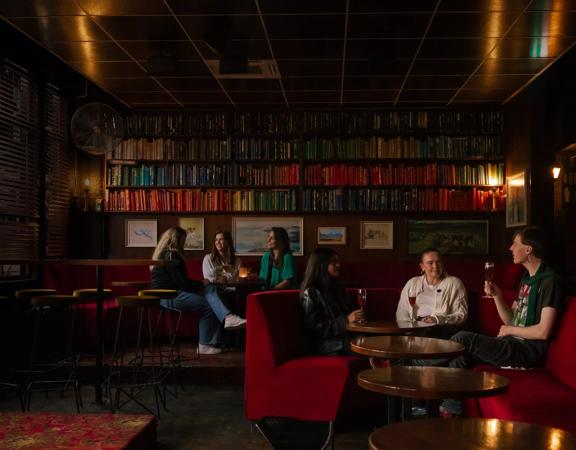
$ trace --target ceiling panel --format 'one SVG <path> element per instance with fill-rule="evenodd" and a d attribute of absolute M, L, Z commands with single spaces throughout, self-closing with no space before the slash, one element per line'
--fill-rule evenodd
<path fill-rule="evenodd" d="M 364 106 L 474 104 L 500 102 L 524 86 L 576 43 L 576 0 L 288 0 L 28 0 L 1 2 L 0 13 L 6 20 L 130 106 L 137 108 L 211 107 L 250 106 L 347 107 Z M 232 56 L 254 60 L 275 59 L 282 79 L 256 78 L 216 79 L 207 66 L 207 61 Z M 167 89 L 177 100 L 161 89 Z"/>

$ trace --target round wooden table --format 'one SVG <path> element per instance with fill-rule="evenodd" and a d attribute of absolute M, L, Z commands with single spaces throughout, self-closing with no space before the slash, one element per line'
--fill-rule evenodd
<path fill-rule="evenodd" d="M 360 337 L 351 342 L 351 350 L 362 355 L 390 359 L 425 359 L 452 358 L 458 356 L 464 352 L 464 346 L 459 343 L 447 340 L 423 337 L 390 335 L 392 336 L 382 336 Z"/>
<path fill-rule="evenodd" d="M 435 324 L 431 324 L 420 321 L 416 322 L 408 321 L 372 321 L 374 322 L 358 323 L 349 323 L 346 327 L 348 331 L 360 333 L 379 334 L 403 334 L 420 329 L 423 329 L 438 326 Z"/>
<path fill-rule="evenodd" d="M 369 436 L 369 449 L 374 450 L 447 450 L 479 450 L 483 449 L 504 450 L 512 449 L 519 450 L 545 449 L 550 450 L 576 450 L 576 435 L 560 429 L 524 423 L 494 419 L 453 419 L 449 420 L 436 418 L 437 419 L 424 419 L 413 422 L 397 423 L 379 428 Z"/>
<path fill-rule="evenodd" d="M 509 386 L 509 380 L 502 376 L 487 372 L 477 372 L 465 369 L 425 366 L 394 366 L 385 368 L 365 370 L 359 373 L 357 378 L 359 386 L 371 391 L 404 398 L 427 399 L 458 399 L 485 397 L 505 393 Z"/>

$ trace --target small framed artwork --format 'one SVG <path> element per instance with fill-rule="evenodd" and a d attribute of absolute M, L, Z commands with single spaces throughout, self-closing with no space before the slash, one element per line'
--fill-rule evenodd
<path fill-rule="evenodd" d="M 126 236 L 126 247 L 155 247 L 157 244 L 157 220 L 125 220 Z"/>
<path fill-rule="evenodd" d="M 527 224 L 527 204 L 526 181 L 526 171 L 523 171 L 514 175 L 507 177 L 506 200 L 506 227 L 508 228 L 528 225 Z"/>
<path fill-rule="evenodd" d="M 317 227 L 317 244 L 324 245 L 346 245 L 346 227 Z"/>
<path fill-rule="evenodd" d="M 204 218 L 190 217 L 183 217 L 178 219 L 178 225 L 185 230 L 186 230 L 187 234 L 185 243 L 184 250 L 204 250 Z"/>
<path fill-rule="evenodd" d="M 429 220 L 425 221 L 415 220 L 408 220 L 408 255 L 418 255 L 425 249 L 430 247 L 438 249 L 443 255 L 484 255 L 488 254 L 489 247 L 488 228 L 488 221 L 484 220 Z"/>
<path fill-rule="evenodd" d="M 374 222 L 370 221 L 362 221 L 361 224 L 360 249 L 393 249 L 393 221 L 378 221 Z"/>
<path fill-rule="evenodd" d="M 303 217 L 233 217 L 233 237 L 237 255 L 262 255 L 267 249 L 267 241 L 268 235 L 272 227 L 281 227 L 286 229 L 289 237 L 290 245 L 293 255 L 298 256 L 303 256 Z"/>

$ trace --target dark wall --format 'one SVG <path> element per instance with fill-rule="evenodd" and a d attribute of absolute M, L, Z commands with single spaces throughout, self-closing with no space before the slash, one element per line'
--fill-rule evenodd
<path fill-rule="evenodd" d="M 554 215 L 554 181 L 550 172 L 555 163 L 555 155 L 559 150 L 576 141 L 576 87 L 574 81 L 576 77 L 576 48 L 573 48 L 527 88 L 504 106 L 504 142 L 507 159 L 507 175 L 526 169 L 530 172 L 529 209 L 529 222 L 542 227 L 549 232 L 553 242 L 553 257 L 555 265 L 569 276 L 576 273 L 576 263 L 571 257 L 576 251 L 576 243 L 572 236 L 575 225 L 573 211 L 563 210 Z"/>

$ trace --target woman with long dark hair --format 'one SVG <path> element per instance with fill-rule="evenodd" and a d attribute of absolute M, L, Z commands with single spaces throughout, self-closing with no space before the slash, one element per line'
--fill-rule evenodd
<path fill-rule="evenodd" d="M 315 351 L 319 354 L 329 355 L 350 354 L 350 335 L 346 329 L 347 324 L 357 321 L 360 316 L 360 310 L 354 310 L 347 298 L 344 289 L 337 284 L 337 279 L 340 274 L 340 262 L 339 255 L 333 250 L 329 248 L 318 248 L 310 255 L 301 288 L 300 296 L 306 328 L 312 340 Z"/>
<path fill-rule="evenodd" d="M 213 248 L 211 252 L 204 257 L 202 267 L 203 275 L 205 279 L 211 282 L 234 279 L 238 274 L 239 268 L 241 264 L 240 258 L 236 256 L 234 245 L 231 233 L 227 231 L 219 231 L 214 234 Z"/>
<path fill-rule="evenodd" d="M 174 309 L 194 312 L 200 314 L 199 335 L 199 354 L 215 354 L 222 352 L 218 346 L 222 343 L 221 329 L 223 323 L 225 329 L 237 329 L 245 326 L 246 320 L 231 313 L 221 300 L 216 285 L 205 285 L 199 281 L 188 279 L 186 265 L 183 256 L 186 237 L 186 231 L 179 227 L 171 227 L 163 233 L 152 256 L 153 260 L 173 261 L 173 263 L 162 266 L 152 266 L 152 289 L 174 289 L 178 291 L 177 296 L 172 300 Z M 166 307 L 170 306 L 166 300 L 162 300 L 162 305 Z"/>
<path fill-rule="evenodd" d="M 287 232 L 284 228 L 278 227 L 272 227 L 269 232 L 267 244 L 268 250 L 263 256 L 260 263 L 259 280 L 263 290 L 295 289 L 297 287 L 295 266 L 293 256 L 291 251 L 289 237 Z"/>

